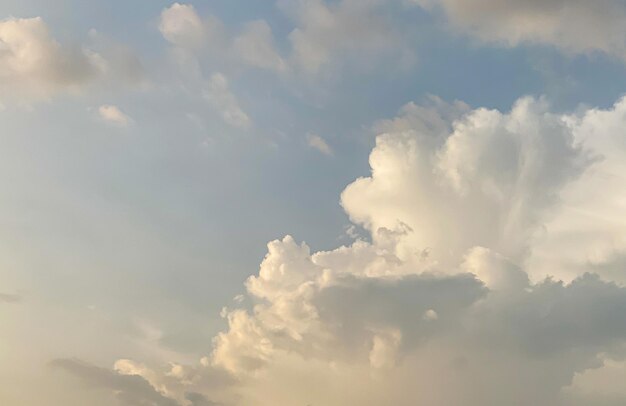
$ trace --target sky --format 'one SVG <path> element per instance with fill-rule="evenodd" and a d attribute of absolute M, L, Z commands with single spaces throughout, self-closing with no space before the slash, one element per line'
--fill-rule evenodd
<path fill-rule="evenodd" d="M 626 404 L 626 77 L 626 4 L 621 0 L 202 0 L 179 3 L 157 0 L 0 0 L 0 404 L 11 406 L 415 406 L 616 406 Z"/>

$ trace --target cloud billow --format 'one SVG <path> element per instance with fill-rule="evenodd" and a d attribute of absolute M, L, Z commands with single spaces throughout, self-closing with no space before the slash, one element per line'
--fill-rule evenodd
<path fill-rule="evenodd" d="M 356 239 L 352 244 L 317 253 L 289 236 L 270 242 L 258 275 L 250 276 L 245 285 L 250 306 L 223 310 L 228 327 L 213 339 L 213 351 L 196 365 L 152 369 L 126 359 L 117 368 L 118 373 L 142 375 L 156 389 L 183 403 L 204 397 L 229 405 L 324 404 L 475 406 L 510 404 L 575 405 L 594 399 L 616 406 L 625 400 L 619 395 L 580 392 L 587 372 L 610 373 L 603 365 L 608 362 L 621 362 L 626 346 L 626 288 L 584 267 L 595 251 L 581 245 L 576 257 L 565 262 L 579 266 L 554 267 L 551 273 L 542 273 L 547 251 L 564 258 L 571 256 L 567 243 L 558 245 L 566 231 L 557 226 L 579 206 L 582 213 L 603 210 L 603 205 L 577 191 L 606 181 L 605 173 L 623 165 L 624 151 L 618 148 L 625 103 L 621 100 L 608 110 L 591 109 L 572 115 L 553 113 L 543 99 L 521 98 L 509 112 L 470 108 L 462 103 L 448 104 L 434 97 L 427 104 L 407 104 L 394 119 L 378 122 L 375 127 L 380 134 L 370 156 L 371 176 L 357 179 L 344 190 L 340 201 L 353 222 L 369 232 L 370 240 Z M 612 242 L 613 253 L 624 249 L 612 240 L 615 223 L 609 229 L 592 229 L 595 242 Z M 622 188 L 604 189 L 605 196 L 621 197 Z"/>

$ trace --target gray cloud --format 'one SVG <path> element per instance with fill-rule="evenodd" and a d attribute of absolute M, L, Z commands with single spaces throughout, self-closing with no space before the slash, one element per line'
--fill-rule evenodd
<path fill-rule="evenodd" d="M 0 302 L 9 303 L 17 303 L 21 302 L 22 298 L 21 295 L 15 294 L 11 294 L 1 293 L 0 291 Z"/>
<path fill-rule="evenodd" d="M 190 392 L 185 395 L 186 399 L 191 402 L 190 406 L 220 406 L 220 404 L 209 400 L 203 395 L 199 393 L 194 392 Z"/>
<path fill-rule="evenodd" d="M 445 331 L 456 330 L 464 312 L 473 304 L 486 295 L 487 291 L 479 280 L 467 273 L 451 277 L 428 275 L 412 275 L 396 279 L 356 278 L 349 276 L 344 277 L 335 285 L 321 290 L 313 301 L 320 319 L 331 326 L 332 335 L 339 338 L 334 345 L 340 354 L 332 354 L 330 359 L 336 359 L 357 349 L 370 340 L 375 331 L 384 331 L 388 329 L 397 329 L 403 338 L 402 345 L 404 351 L 411 350 L 414 346 L 440 334 Z M 432 313 L 436 314 L 436 318 L 425 316 Z"/>
<path fill-rule="evenodd" d="M 105 62 L 98 54 L 84 49 L 61 46 L 57 41 L 50 36 L 47 26 L 40 17 L 25 19 L 10 18 L 0 21 L 0 86 L 7 91 L 22 95 L 25 100 L 41 98 L 47 98 L 56 91 L 76 88 L 88 82 L 104 69 Z"/>
<path fill-rule="evenodd" d="M 108 41 L 94 30 L 90 32 L 92 41 L 101 49 L 101 53 L 86 45 L 80 46 L 61 44 L 52 36 L 45 21 L 41 17 L 27 18 L 11 18 L 0 20 L 0 89 L 6 94 L 10 94 L 11 98 L 1 98 L 0 102 L 7 103 L 27 104 L 33 101 L 48 100 L 60 92 L 79 93 L 87 86 L 104 79 L 110 79 L 108 85 L 115 85 L 119 82 L 137 84 L 143 79 L 143 69 L 137 56 L 128 48 Z"/>
<path fill-rule="evenodd" d="M 369 0 L 365 1 L 345 0 L 330 2 L 322 0 L 281 1 L 277 4 L 294 22 L 296 26 L 288 36 L 293 49 L 290 59 L 295 68 L 308 74 L 316 74 L 326 71 L 334 65 L 346 62 L 345 55 L 358 59 L 361 55 L 369 55 L 368 61 L 371 65 L 374 55 L 382 59 L 391 58 L 398 63 L 412 63 L 414 56 L 397 27 L 387 16 L 385 6 L 389 3 L 384 0 Z"/>
<path fill-rule="evenodd" d="M 426 7 L 441 7 L 455 27 L 489 43 L 499 43 L 511 46 L 528 43 L 551 45 L 571 53 L 584 53 L 594 51 L 602 51 L 620 58 L 626 58 L 626 28 L 623 23 L 626 18 L 626 4 L 620 0 L 602 0 L 591 2 L 584 0 L 550 0 L 546 1 L 526 0 L 479 0 L 470 2 L 462 0 L 412 0 Z"/>
<path fill-rule="evenodd" d="M 74 359 L 56 359 L 49 364 L 53 367 L 61 369 L 83 380 L 85 384 L 110 390 L 114 393 L 120 405 L 125 406 L 180 406 L 180 404 L 174 400 L 164 396 L 153 387 L 142 377 L 138 375 L 122 375 L 114 371 L 99 367 Z"/>
<path fill-rule="evenodd" d="M 507 333 L 514 346 L 525 349 L 531 354 L 538 357 L 557 352 L 567 352 L 575 350 L 591 351 L 595 355 L 598 351 L 607 352 L 618 348 L 626 342 L 626 288 L 620 287 L 613 283 L 604 281 L 594 274 L 586 274 L 567 284 L 559 281 L 547 280 L 533 286 L 529 292 L 525 292 L 497 310 L 497 317 L 500 321 L 492 320 L 493 325 Z"/>

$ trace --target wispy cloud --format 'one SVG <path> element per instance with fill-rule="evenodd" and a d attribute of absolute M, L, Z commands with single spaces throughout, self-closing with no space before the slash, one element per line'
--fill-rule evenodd
<path fill-rule="evenodd" d="M 320 152 L 325 155 L 330 156 L 334 153 L 332 149 L 324 139 L 320 136 L 316 134 L 309 133 L 307 136 L 307 142 L 308 146 Z"/>
<path fill-rule="evenodd" d="M 550 0 L 538 2 L 529 0 L 480 0 L 469 3 L 463 0 L 412 0 L 427 8 L 442 8 L 450 21 L 456 28 L 491 44 L 503 44 L 507 46 L 515 46 L 527 44 L 541 44 L 554 46 L 567 53 L 588 53 L 594 51 L 602 51 L 626 60 L 626 45 L 623 40 L 626 33 L 626 28 L 623 23 L 626 18 L 626 4 L 620 0 L 604 0 L 594 3 L 578 0 L 564 2 L 560 0 Z"/>
<path fill-rule="evenodd" d="M 251 121 L 247 114 L 242 110 L 236 97 L 231 91 L 229 87 L 228 79 L 222 73 L 214 73 L 209 79 L 206 87 L 203 92 L 204 97 L 223 119 L 227 123 L 234 127 L 245 129 L 250 128 Z"/>

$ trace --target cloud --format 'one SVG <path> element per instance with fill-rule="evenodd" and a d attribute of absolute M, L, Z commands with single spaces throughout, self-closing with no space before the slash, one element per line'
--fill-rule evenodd
<path fill-rule="evenodd" d="M 213 401 L 211 397 L 200 391 L 222 394 L 226 392 L 236 384 L 235 379 L 226 372 L 220 369 L 212 368 L 207 358 L 203 358 L 195 365 L 183 365 L 173 362 L 169 362 L 156 368 L 151 368 L 145 364 L 128 359 L 120 359 L 115 362 L 112 369 L 98 367 L 75 359 L 58 359 L 51 362 L 51 366 L 63 369 L 78 377 L 84 379 L 86 384 L 91 387 L 104 389 L 116 397 L 121 405 L 141 405 L 145 404 L 155 406 L 223 406 L 232 404 Z"/>
<path fill-rule="evenodd" d="M 28 105 L 33 102 L 46 101 L 60 94 L 80 94 L 91 85 L 108 86 L 143 84 L 145 72 L 137 54 L 127 46 L 112 42 L 94 30 L 90 30 L 88 45 L 79 46 L 62 44 L 53 38 L 46 23 L 41 17 L 27 18 L 11 18 L 0 20 L 0 92 L 11 97 L 0 97 L 0 107 L 5 104 Z"/>
<path fill-rule="evenodd" d="M 51 37 L 46 24 L 40 17 L 25 19 L 11 18 L 0 21 L 0 85 L 5 93 L 13 94 L 12 100 L 20 99 L 22 103 L 31 100 L 47 99 L 57 92 L 64 90 L 77 90 L 82 86 L 88 83 L 100 74 L 105 63 L 99 55 L 86 49 L 76 48 L 63 46 Z"/>
<path fill-rule="evenodd" d="M 426 104 L 407 103 L 394 118 L 376 122 L 377 140 L 370 156 L 371 173 L 346 186 L 340 201 L 352 223 L 367 235 L 348 245 L 318 252 L 289 236 L 270 242 L 259 271 L 245 282 L 245 294 L 222 311 L 226 327 L 214 337 L 207 355 L 191 366 L 185 358 L 141 362 L 120 358 L 110 370 L 67 358 L 51 364 L 84 380 L 85 384 L 114 394 L 122 405 L 178 406 L 320 404 L 479 406 L 510 404 L 565 406 L 581 404 L 623 404 L 622 381 L 596 377 L 623 376 L 626 339 L 626 264 L 626 147 L 622 136 L 626 122 L 626 100 L 620 100 L 610 109 L 586 109 L 574 114 L 553 113 L 545 99 L 528 97 L 518 100 L 508 112 L 476 107 L 431 97 Z M 395 29 L 378 11 L 384 2 L 347 0 L 327 2 L 312 0 L 280 5 L 296 24 L 289 37 L 292 53 L 278 52 L 272 31 L 266 21 L 252 21 L 232 36 L 223 36 L 219 20 L 200 18 L 192 6 L 177 4 L 163 11 L 160 28 L 165 40 L 189 53 L 226 43 L 225 55 L 252 67 L 284 73 L 297 70 L 316 75 L 349 55 L 403 51 Z M 50 37 L 41 19 L 10 20 L 0 23 L 2 86 L 22 86 L 38 98 L 89 84 L 102 71 L 103 61 L 96 53 L 61 46 Z M 575 19 L 560 18 L 589 10 L 577 1 L 553 9 L 550 3 L 500 2 L 498 7 L 485 0 L 474 5 L 481 13 L 453 0 L 442 1 L 453 23 L 485 41 L 499 40 L 511 45 L 527 42 L 549 43 L 577 53 L 598 49 L 618 55 L 620 45 L 602 46 L 603 34 L 574 43 L 567 35 Z M 245 129 L 253 125 L 224 74 L 214 73 L 197 81 L 206 101 L 230 126 Z M 133 120 L 113 104 L 98 108 L 101 119 L 123 127 Z M 323 137 L 309 134 L 308 145 L 327 155 L 334 153 Z M 576 392 L 595 380 L 605 384 L 600 393 Z M 526 20 L 520 23 L 506 13 L 518 7 Z M 19 302 L 19 295 L 0 294 L 0 302 Z M 538 14 L 547 21 L 547 28 L 534 25 Z"/>
<path fill-rule="evenodd" d="M 523 404 L 550 405 L 570 405 L 561 391 L 577 372 L 600 366 L 599 353 L 619 355 L 625 341 L 626 290 L 587 274 L 569 284 L 548 280 L 535 284 L 504 285 L 503 291 L 494 286 L 489 292 L 475 276 L 463 272 L 450 276 L 431 274 L 396 276 L 356 276 L 346 262 L 346 254 L 354 262 L 362 261 L 361 253 L 364 243 L 331 251 L 311 254 L 307 246 L 287 237 L 270 243 L 258 276 L 251 277 L 247 283 L 248 294 L 258 302 L 251 313 L 241 309 L 226 312 L 229 328 L 215 338 L 215 351 L 197 372 L 225 369 L 239 378 L 237 382 L 208 389 L 202 384 L 209 381 L 198 377 L 193 390 L 227 399 L 228 404 L 323 404 L 333 406 L 346 404 L 381 405 L 386 400 L 399 405 L 498 405 L 515 400 Z M 496 256 L 472 267 L 478 274 L 497 273 L 505 264 L 496 264 L 502 258 Z M 351 392 L 349 382 L 358 382 L 362 390 Z M 161 376 L 172 376 L 171 372 L 162 372 Z M 389 263 L 398 259 L 384 258 Z M 320 385 L 328 389 L 319 392 Z M 491 255 L 483 251 L 480 256 Z"/>
<path fill-rule="evenodd" d="M 162 11 L 160 20 L 159 29 L 164 38 L 178 49 L 185 52 L 184 58 L 188 58 L 195 62 L 199 60 L 209 60 L 213 68 L 222 68 L 235 65 L 249 66 L 255 68 L 284 72 L 288 67 L 276 49 L 271 28 L 265 20 L 257 20 L 246 23 L 240 33 L 230 33 L 216 16 L 200 17 L 192 5 L 176 3 Z"/>
<path fill-rule="evenodd" d="M 323 154 L 329 156 L 334 154 L 333 150 L 328 144 L 321 136 L 314 134 L 307 134 L 307 142 L 310 147 L 315 149 Z"/>
<path fill-rule="evenodd" d="M 241 34 L 236 37 L 233 41 L 233 50 L 238 57 L 247 64 L 258 68 L 272 70 L 280 72 L 284 71 L 289 68 L 286 63 L 275 48 L 271 27 L 263 20 L 257 20 L 246 24 Z"/>
<path fill-rule="evenodd" d="M 375 123 L 380 132 L 370 156 L 371 173 L 347 186 L 340 200 L 351 221 L 369 234 L 367 240 L 357 238 L 352 244 L 325 251 L 312 252 L 308 245 L 289 236 L 271 242 L 257 274 L 246 279 L 246 298 L 221 311 L 228 326 L 214 337 L 211 353 L 192 366 L 170 360 L 154 367 L 122 359 L 115 364 L 116 374 L 140 375 L 157 393 L 180 402 L 204 402 L 208 399 L 228 405 L 320 404 L 330 406 L 367 405 L 495 406 L 505 404 L 564 406 L 591 404 L 619 405 L 625 399 L 613 386 L 623 386 L 618 378 L 600 393 L 584 393 L 584 379 L 593 381 L 593 372 L 621 375 L 610 365 L 622 365 L 626 348 L 626 287 L 591 272 L 584 262 L 574 266 L 568 279 L 538 277 L 536 269 L 551 269 L 546 252 L 572 266 L 571 258 L 595 251 L 594 247 L 607 246 L 596 254 L 599 259 L 612 258 L 609 248 L 619 248 L 625 231 L 622 166 L 626 161 L 626 146 L 623 142 L 624 100 L 607 110 L 587 109 L 575 114 L 554 114 L 544 99 L 523 97 L 507 112 L 467 106 L 459 102 L 448 104 L 433 96 L 424 105 L 406 104 L 395 118 Z M 606 216 L 606 222 L 594 223 L 585 218 L 588 211 Z M 600 191 L 601 202 L 588 191 Z"/>
<path fill-rule="evenodd" d="M 129 375 L 122 375 L 113 371 L 95 366 L 78 360 L 70 359 L 58 359 L 51 362 L 50 365 L 55 368 L 61 369 L 81 379 L 88 385 L 105 389 L 112 391 L 115 395 L 120 405 L 125 406 L 147 405 L 156 406 L 181 406 L 178 402 L 162 395 L 143 378 L 137 374 Z"/>
<path fill-rule="evenodd" d="M 232 126 L 237 128 L 246 129 L 250 127 L 251 121 L 247 114 L 242 110 L 235 95 L 231 92 L 227 78 L 222 73 L 215 73 L 210 77 L 206 86 L 203 92 L 203 96 L 220 115 L 225 122 Z"/>
<path fill-rule="evenodd" d="M 16 294 L 11 294 L 1 293 L 0 291 L 0 302 L 7 303 L 17 303 L 21 302 L 22 298 L 20 295 Z"/>
<path fill-rule="evenodd" d="M 113 105 L 103 105 L 98 108 L 98 113 L 101 119 L 111 124 L 122 127 L 126 127 L 134 122 L 128 115 L 127 115 L 120 110 L 117 106 Z"/>
<path fill-rule="evenodd" d="M 576 182 L 572 183 L 563 191 L 564 207 L 554 215 L 552 219 L 545 224 L 545 232 L 539 235 L 534 247 L 530 265 L 536 275 L 554 274 L 566 280 L 570 280 L 582 272 L 589 271 L 596 272 L 608 279 L 626 283 L 625 261 L 626 255 L 626 240 L 624 232 L 626 225 L 626 194 L 624 174 L 626 170 L 626 150 L 621 129 L 626 123 L 626 99 L 622 99 L 609 109 L 589 109 L 581 113 L 567 117 L 577 140 L 595 153 L 597 157 L 594 163 Z"/>
<path fill-rule="evenodd" d="M 352 220 L 370 231 L 374 240 L 379 239 L 381 229 L 396 230 L 404 226 L 410 229 L 397 248 L 401 259 L 408 259 L 415 251 L 428 248 L 430 260 L 444 268 L 458 264 L 469 249 L 478 246 L 486 247 L 520 262 L 529 248 L 529 241 L 553 208 L 563 187 L 580 175 L 591 160 L 588 153 L 576 141 L 572 130 L 563 118 L 550 113 L 545 101 L 525 98 L 518 101 L 508 114 L 493 110 L 477 109 L 466 113 L 450 122 L 444 117 L 456 108 L 446 107 L 442 116 L 409 106 L 405 107 L 397 120 L 378 125 L 392 130 L 377 137 L 376 146 L 370 156 L 371 176 L 359 179 L 347 187 L 342 194 L 342 204 Z M 412 128 L 412 121 L 420 121 L 423 116 L 436 125 L 420 124 Z"/>
<path fill-rule="evenodd" d="M 186 394 L 186 398 L 190 403 L 191 401 L 190 406 L 218 406 L 221 404 L 213 402 L 209 400 L 203 395 L 199 393 L 193 392 L 191 392 Z"/>
<path fill-rule="evenodd" d="M 92 28 L 89 32 L 89 44 L 99 56 L 99 60 L 101 72 L 100 80 L 105 86 L 126 85 L 140 86 L 148 84 L 147 73 L 138 53 L 126 44 L 116 42 L 104 34 Z"/>
<path fill-rule="evenodd" d="M 593 2 L 582 0 L 567 1 L 563 0 L 536 1 L 530 0 L 482 0 L 470 2 L 462 0 L 413 0 L 417 3 L 428 8 L 441 7 L 455 27 L 474 36 L 482 41 L 514 46 L 526 43 L 552 45 L 570 53 L 588 53 L 594 51 L 601 51 L 620 58 L 626 58 L 626 44 L 624 40 L 626 29 L 623 22 L 626 17 L 626 4 L 619 0 L 604 0 Z"/>
<path fill-rule="evenodd" d="M 295 1 L 278 1 L 278 7 L 293 23 L 294 27 L 288 35 L 290 49 L 282 53 L 276 46 L 271 26 L 264 20 L 256 20 L 245 23 L 240 32 L 228 33 L 221 21 L 216 16 L 200 17 L 192 5 L 174 4 L 162 12 L 159 29 L 166 40 L 179 48 L 192 51 L 198 56 L 211 61 L 212 65 L 222 69 L 226 66 L 244 66 L 276 72 L 282 75 L 313 76 L 328 72 L 337 66 L 359 58 L 366 58 L 371 65 L 373 55 L 378 61 L 390 57 L 405 65 L 412 63 L 414 57 L 413 52 L 387 14 L 386 0 L 371 0 L 365 1 L 343 0 L 332 4 L 323 0 L 299 0 Z"/>
<path fill-rule="evenodd" d="M 599 368 L 587 370 L 582 373 L 576 375 L 568 390 L 573 392 L 574 396 L 586 395 L 597 396 L 603 393 L 606 398 L 621 399 L 622 403 L 626 398 L 626 388 L 619 384 L 626 379 L 626 363 L 612 360 L 606 359 L 603 366 Z M 619 404 L 619 402 L 614 401 L 614 404 Z"/>
<path fill-rule="evenodd" d="M 320 0 L 300 0 L 296 1 L 278 1 L 279 7 L 297 24 L 288 36 L 292 47 L 291 61 L 297 69 L 308 74 L 316 74 L 348 55 L 354 57 L 358 55 L 397 55 L 396 59 L 409 61 L 413 58 L 412 53 L 403 40 L 403 36 L 398 33 L 394 25 L 386 19 L 384 9 L 388 2 L 381 0 L 370 0 L 364 1 L 346 0 L 330 3 Z"/>
<path fill-rule="evenodd" d="M 163 10 L 161 14 L 159 29 L 164 38 L 172 44 L 185 48 L 198 48 L 202 46 L 205 41 L 205 35 L 209 34 L 205 24 L 198 15 L 192 5 L 175 3 L 171 6 Z"/>

